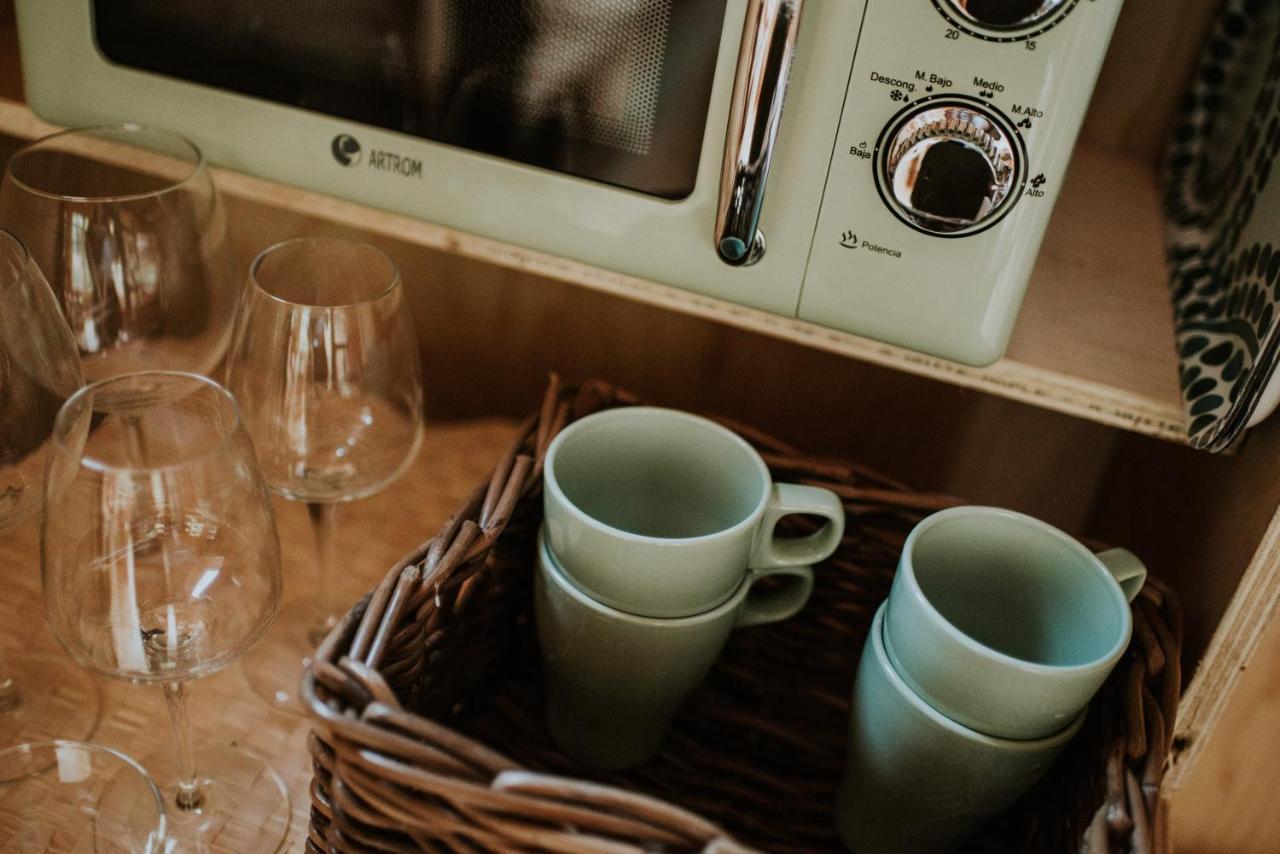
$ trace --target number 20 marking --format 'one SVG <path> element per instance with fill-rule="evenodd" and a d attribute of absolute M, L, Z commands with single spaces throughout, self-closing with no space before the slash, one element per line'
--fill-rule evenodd
<path fill-rule="evenodd" d="M 947 29 L 945 34 L 945 38 L 949 40 L 959 40 L 960 34 L 959 30 L 955 29 Z"/>

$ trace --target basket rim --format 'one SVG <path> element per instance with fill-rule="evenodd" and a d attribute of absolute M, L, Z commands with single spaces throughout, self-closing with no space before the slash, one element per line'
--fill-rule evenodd
<path fill-rule="evenodd" d="M 758 522 L 769 505 L 772 477 L 759 452 L 738 434 L 708 418 L 676 409 L 650 406 L 627 406 L 592 413 L 565 426 L 549 444 L 543 464 L 543 488 L 555 495 L 576 520 L 591 528 L 606 532 L 611 536 L 629 542 L 677 548 L 729 538 Z M 711 430 L 733 442 L 737 448 L 745 452 L 763 485 L 762 495 L 747 515 L 732 525 L 710 533 L 686 537 L 660 537 L 632 532 L 599 520 L 585 511 L 566 494 L 555 472 L 554 463 L 565 444 L 585 432 L 622 417 L 638 417 L 646 418 L 673 418 Z"/>
<path fill-rule="evenodd" d="M 402 704 L 388 683 L 420 685 L 429 646 L 406 671 L 406 643 L 416 651 L 432 620 L 448 621 L 435 607 L 440 595 L 464 597 L 467 585 L 479 575 L 518 503 L 539 499 L 546 450 L 573 414 L 638 403 L 635 397 L 602 381 L 565 386 L 554 375 L 539 410 L 521 422 L 500 461 L 436 534 L 402 557 L 375 587 L 348 611 L 322 642 L 302 675 L 302 695 L 314 728 L 308 743 L 313 761 L 311 842 L 318 839 L 336 851 L 364 850 L 344 831 L 344 820 L 361 832 L 408 834 L 402 844 L 411 848 L 418 836 L 362 801 L 356 814 L 345 813 L 340 801 L 353 792 L 343 776 L 344 753 L 374 751 L 381 734 L 401 735 L 468 767 L 467 774 L 456 779 L 486 789 L 504 772 L 519 771 L 558 777 L 574 791 L 557 795 L 560 803 L 606 809 L 582 787 L 593 787 L 619 798 L 637 798 L 664 811 L 663 827 L 691 827 L 680 815 L 716 833 L 688 837 L 704 850 L 745 851 L 738 839 L 752 839 L 760 828 L 744 814 L 742 827 L 700 795 L 688 809 L 637 782 L 593 781 L 562 772 L 543 772 L 535 753 L 526 766 L 444 720 Z M 1160 790 L 1170 753 L 1180 687 L 1181 610 L 1170 588 L 1153 574 L 1132 604 L 1134 639 L 1108 689 L 1106 723 L 1085 725 L 1084 766 L 1068 770 L 1026 808 L 1040 842 L 1079 844 L 1084 839 L 1126 840 L 1137 851 L 1167 853 L 1167 803 Z M 832 563 L 860 573 L 863 560 L 884 561 L 887 547 L 898 548 L 907 534 L 894 519 L 920 517 L 959 503 L 951 496 L 915 491 L 858 463 L 805 454 L 753 428 L 719 417 L 715 421 L 749 438 L 772 472 L 786 471 L 788 478 L 833 484 L 849 512 L 872 522 L 864 546 Z M 529 842 L 541 819 L 499 799 L 486 806 L 445 814 L 443 836 L 468 845 L 499 836 L 515 849 Z M 635 837 L 572 836 L 572 845 L 604 843 L 639 851 Z M 383 656 L 398 642 L 387 679 L 382 676 Z M 425 815 L 433 798 L 449 802 L 447 794 L 420 794 Z M 419 766 L 445 785 L 456 778 L 431 771 L 435 764 Z M 1016 821 L 1009 830 L 1033 832 Z M 810 827 L 795 839 L 815 838 Z M 1105 769 L 1096 760 L 1105 751 Z"/>

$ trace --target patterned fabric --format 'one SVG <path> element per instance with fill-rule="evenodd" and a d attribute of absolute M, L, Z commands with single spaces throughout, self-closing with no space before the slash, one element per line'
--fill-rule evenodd
<path fill-rule="evenodd" d="M 1271 210 L 1280 203 L 1280 184 L 1269 187 L 1273 161 L 1280 146 L 1280 0 L 1227 0 L 1206 44 L 1172 137 L 1166 161 L 1167 252 L 1182 389 L 1191 445 L 1211 451 L 1227 450 L 1241 437 L 1254 416 L 1264 417 L 1276 402 L 1268 392 L 1280 351 L 1280 217 Z"/>

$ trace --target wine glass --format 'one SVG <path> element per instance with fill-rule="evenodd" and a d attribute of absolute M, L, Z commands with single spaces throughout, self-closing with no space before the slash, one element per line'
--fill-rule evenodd
<path fill-rule="evenodd" d="M 45 272 L 70 324 L 89 381 L 138 370 L 169 369 L 212 374 L 225 353 L 239 289 L 228 255 L 225 212 L 199 149 L 184 137 L 165 131 L 130 124 L 65 131 L 33 142 L 12 155 L 0 184 L 0 221 L 26 242 L 37 265 Z"/>
<path fill-rule="evenodd" d="M 241 404 L 270 488 L 291 500 L 306 502 L 314 534 L 316 574 L 308 589 L 314 601 L 291 597 L 273 635 L 242 667 L 256 693 L 274 704 L 299 711 L 296 695 L 302 663 L 337 620 L 330 592 L 333 552 L 331 541 L 337 504 L 371 495 L 387 486 L 409 466 L 421 442 L 423 408 L 418 349 L 398 270 L 389 257 L 369 244 L 337 238 L 300 238 L 268 248 L 251 264 L 248 290 L 239 310 L 227 363 L 227 383 Z"/>
<path fill-rule="evenodd" d="M 47 492 L 40 525 L 46 614 L 56 637 L 78 663 L 94 671 L 134 683 L 163 685 L 176 745 L 176 763 L 157 756 L 143 760 L 171 800 L 169 837 L 176 850 L 275 851 L 288 827 L 288 797 L 280 776 L 240 751 L 204 743 L 195 750 L 186 712 L 187 682 L 223 668 L 245 653 L 264 632 L 278 609 L 281 589 L 279 545 L 269 496 L 233 396 L 216 382 L 197 374 L 159 371 L 128 374 L 87 385 L 68 400 L 56 417 L 46 483 L 67 482 L 59 493 Z"/>
<path fill-rule="evenodd" d="M 144 768 L 128 756 L 103 746 L 59 740 L 18 745 L 0 751 L 0 850 L 24 852 L 93 852 L 97 854 L 162 854 L 165 849 L 166 816 L 161 794 Z"/>
<path fill-rule="evenodd" d="M 39 505 L 46 458 L 57 410 L 82 383 L 75 345 L 50 289 L 19 238 L 0 228 L 0 532 L 15 525 Z M 99 692 L 91 679 L 63 658 L 26 652 L 7 658 L 0 654 L 0 746 L 61 736 L 84 738 L 91 734 L 99 718 Z"/>

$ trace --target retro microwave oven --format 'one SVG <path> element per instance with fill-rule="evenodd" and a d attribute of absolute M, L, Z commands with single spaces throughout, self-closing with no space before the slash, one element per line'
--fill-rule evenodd
<path fill-rule="evenodd" d="M 68 126 L 131 120 L 178 130 L 195 139 L 216 163 L 719 298 L 972 364 L 992 363 L 1004 351 L 1122 0 L 270 0 L 18 0 L 16 5 L 28 102 L 43 117 Z"/>

